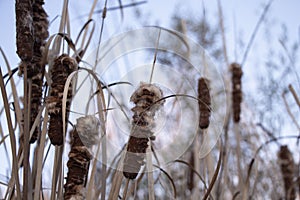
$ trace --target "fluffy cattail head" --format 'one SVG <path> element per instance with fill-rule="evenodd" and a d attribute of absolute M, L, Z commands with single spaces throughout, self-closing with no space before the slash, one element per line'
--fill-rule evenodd
<path fill-rule="evenodd" d="M 90 115 L 89 116 L 81 117 L 77 119 L 76 129 L 80 138 L 82 142 L 86 147 L 90 148 L 94 145 L 98 143 L 100 139 L 100 134 L 99 130 L 100 124 L 99 120 L 95 117 Z"/>
<path fill-rule="evenodd" d="M 155 127 L 155 112 L 159 110 L 164 104 L 165 100 L 161 100 L 163 96 L 162 90 L 157 86 L 153 84 L 149 84 L 141 82 L 140 86 L 138 88 L 132 95 L 130 99 L 136 105 L 131 109 L 134 113 L 132 123 L 133 126 L 131 131 L 130 136 L 127 147 L 127 150 L 124 161 L 123 173 L 126 178 L 130 179 L 134 179 L 136 178 L 141 167 L 144 163 L 145 155 L 149 140 L 154 138 L 152 129 Z"/>

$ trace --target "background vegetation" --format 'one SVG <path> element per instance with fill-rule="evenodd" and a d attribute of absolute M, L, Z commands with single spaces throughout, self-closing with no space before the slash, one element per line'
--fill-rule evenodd
<path fill-rule="evenodd" d="M 143 199 L 300 199 L 300 164 L 299 149 L 300 120 L 299 40 L 299 26 L 292 10 L 283 11 L 287 3 L 276 1 L 245 1 L 242 5 L 235 1 L 188 1 L 184 2 L 176 1 L 80 1 L 44 2 L 40 0 L 1 2 L 2 19 L 1 45 L 1 98 L 0 150 L 2 162 L 0 169 L 0 197 L 6 199 Z M 171 155 L 175 150 L 188 147 L 180 157 L 176 157 L 167 165 L 158 162 L 155 156 L 142 157 L 141 171 L 135 179 L 129 180 L 122 174 L 124 154 L 120 153 L 126 146 L 132 126 L 130 121 L 133 115 L 130 109 L 136 105 L 129 103 L 129 98 L 138 87 L 140 81 L 149 82 L 150 69 L 154 69 L 153 83 L 171 86 L 163 88 L 164 96 L 175 95 L 166 99 L 165 114 L 159 112 L 155 122 L 159 127 L 162 119 L 167 119 L 164 131 L 170 135 L 157 135 L 155 141 L 147 139 L 149 145 L 155 148 L 172 143 L 178 145 L 168 150 Z M 151 43 L 152 48 L 133 54 L 128 53 L 116 59 L 114 45 L 106 41 L 116 35 L 143 26 L 151 26 L 149 35 L 144 40 Z M 198 79 L 202 76 L 208 77 L 210 86 L 211 110 L 210 127 L 196 131 L 188 129 L 198 123 L 191 116 L 199 117 L 197 89 Z M 206 66 L 190 66 L 189 61 L 202 56 L 186 47 L 188 37 L 202 46 L 211 57 L 214 64 L 207 61 Z M 241 81 L 242 103 L 234 101 L 232 63 L 240 65 L 243 72 Z M 155 68 L 142 69 L 143 76 L 137 76 L 134 66 L 153 63 L 155 54 L 157 56 Z M 181 138 L 174 132 L 181 112 L 186 126 Z M 208 155 L 202 153 L 203 141 L 207 142 L 207 136 L 212 144 Z M 167 66 L 176 72 L 183 73 L 182 77 L 163 71 L 161 66 Z M 6 31 L 16 30 L 11 34 L 5 34 L 6 17 L 13 20 Z M 169 50 L 177 50 L 178 54 L 164 51 L 156 47 L 165 47 Z M 240 121 L 233 118 L 240 105 Z M 110 140 L 118 147 L 116 151 L 110 149 Z M 176 30 L 180 33 L 169 32 L 164 29 Z M 105 62 L 111 63 L 105 72 Z M 4 13 L 6 4 L 11 9 Z M 162 28 L 160 37 L 157 26 Z M 96 61 L 95 54 L 102 58 Z M 181 54 L 187 59 L 182 59 Z"/>

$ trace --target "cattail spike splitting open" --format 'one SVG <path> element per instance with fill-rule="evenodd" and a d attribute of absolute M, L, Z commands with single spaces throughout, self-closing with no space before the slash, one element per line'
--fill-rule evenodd
<path fill-rule="evenodd" d="M 154 139 L 153 133 L 154 135 L 153 129 L 155 126 L 155 120 L 154 118 L 156 113 L 164 104 L 165 100 L 160 100 L 163 96 L 162 90 L 157 86 L 153 84 L 148 84 L 142 82 L 136 91 L 132 95 L 130 99 L 135 105 L 132 109 L 133 113 L 134 112 L 131 131 L 130 136 L 127 147 L 127 150 L 124 161 L 123 172 L 124 176 L 129 179 L 134 179 L 136 178 L 141 167 L 144 163 L 145 156 L 146 150 L 148 146 L 149 139 Z"/>
<path fill-rule="evenodd" d="M 208 79 L 204 78 L 200 78 L 198 81 L 198 98 L 200 115 L 199 120 L 199 126 L 201 129 L 205 129 L 208 128 L 210 121 L 211 110 L 210 106 L 211 104 L 211 100 L 209 88 L 209 83 Z"/>
<path fill-rule="evenodd" d="M 51 77 L 52 81 L 50 95 L 47 99 L 47 105 L 50 117 L 50 121 L 49 126 L 48 135 L 52 144 L 55 145 L 63 145 L 63 131 L 62 106 L 62 101 L 64 88 L 66 81 L 68 77 L 72 72 L 76 70 L 77 64 L 75 60 L 67 55 L 64 54 L 55 59 L 53 67 L 51 70 Z M 67 121 L 72 97 L 72 84 L 70 84 L 67 95 L 66 109 L 67 109 L 66 121 Z"/>
<path fill-rule="evenodd" d="M 98 143 L 100 139 L 99 132 L 99 128 L 100 124 L 98 119 L 92 116 L 81 117 L 81 118 L 77 119 L 77 123 L 75 127 L 71 133 L 71 149 L 69 155 L 69 159 L 67 164 L 68 170 L 66 181 L 66 183 L 64 186 L 65 191 L 64 194 L 64 199 L 68 200 L 71 199 L 85 199 L 86 193 L 85 188 L 88 177 L 89 164 L 92 158 L 91 149 L 94 145 Z"/>
<path fill-rule="evenodd" d="M 233 118 L 234 122 L 237 123 L 240 121 L 241 106 L 242 98 L 242 87 L 241 78 L 243 73 L 240 65 L 236 63 L 232 63 L 231 65 L 232 79 L 232 100 Z"/>

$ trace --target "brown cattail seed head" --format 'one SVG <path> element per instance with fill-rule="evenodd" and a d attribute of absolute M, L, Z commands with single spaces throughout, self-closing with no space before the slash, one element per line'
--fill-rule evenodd
<path fill-rule="evenodd" d="M 64 195 L 64 199 L 85 199 L 85 194 L 86 192 L 85 187 L 87 180 L 90 160 L 92 159 L 92 155 L 90 149 L 93 145 L 97 144 L 99 140 L 99 128 L 100 124 L 97 118 L 93 116 L 85 116 L 77 119 L 77 123 L 75 127 L 71 133 L 71 150 L 69 154 L 69 159 L 67 164 L 68 168 L 67 180 L 65 186 L 64 184 L 65 191 Z"/>
<path fill-rule="evenodd" d="M 43 89 L 42 90 L 43 84 L 44 67 L 41 62 L 42 54 L 42 50 L 48 36 L 48 24 L 47 15 L 43 7 L 43 0 L 28 1 L 27 0 L 23 1 L 16 1 L 17 33 L 17 52 L 22 61 L 21 62 L 19 68 L 19 75 L 22 75 L 24 73 L 24 69 L 26 69 L 28 79 L 31 79 L 31 88 L 29 88 L 31 96 L 29 97 L 30 101 L 30 126 L 31 128 L 40 110 L 41 106 L 41 102 Z M 40 131 L 40 124 L 38 124 L 34 131 L 32 136 L 30 139 L 30 143 L 34 143 L 37 139 L 39 135 Z"/>
<path fill-rule="evenodd" d="M 285 190 L 285 199 L 289 200 L 293 200 L 296 198 L 296 194 L 295 187 L 293 179 L 294 175 L 295 166 L 292 154 L 286 145 L 282 146 L 281 146 L 279 151 L 278 154 L 278 158 L 280 166 L 284 184 Z"/>
<path fill-rule="evenodd" d="M 68 77 L 72 72 L 76 70 L 77 64 L 75 60 L 67 55 L 64 54 L 55 59 L 54 64 L 51 70 L 51 79 L 52 79 L 50 95 L 47 99 L 47 106 L 49 113 L 50 117 L 50 121 L 48 134 L 52 144 L 55 145 L 62 145 L 63 141 L 63 129 L 62 125 L 63 121 L 62 116 L 62 101 L 64 88 L 66 81 Z M 66 106 L 67 106 L 67 112 L 70 108 L 70 105 L 72 97 L 72 86 L 71 84 L 68 90 Z M 68 119 L 68 111 L 66 116 Z"/>
<path fill-rule="evenodd" d="M 32 1 L 30 0 L 16 0 L 15 6 L 16 14 L 16 33 L 17 49 L 17 53 L 20 58 L 21 58 L 22 62 L 30 62 L 32 58 L 33 54 L 33 33 L 32 20 L 33 22 L 32 13 Z"/>
<path fill-rule="evenodd" d="M 145 154 L 148 146 L 149 139 L 154 138 L 152 129 L 155 127 L 155 114 L 164 104 L 165 100 L 160 100 L 163 96 L 163 92 L 159 87 L 152 84 L 148 84 L 142 82 L 136 91 L 132 95 L 130 99 L 136 105 L 131 109 L 134 113 L 133 117 L 131 134 L 128 142 L 126 155 L 125 155 L 123 171 L 124 176 L 129 179 L 134 179 L 136 178 L 141 167 L 144 163 Z"/>
<path fill-rule="evenodd" d="M 240 65 L 236 63 L 232 63 L 231 65 L 232 79 L 232 102 L 233 116 L 234 122 L 238 123 L 240 120 L 241 107 L 242 97 L 242 87 L 241 78 L 243 73 Z"/>
<path fill-rule="evenodd" d="M 204 78 L 200 78 L 198 81 L 198 98 L 200 115 L 199 120 L 199 126 L 201 129 L 205 129 L 208 128 L 210 122 L 211 108 L 210 109 L 211 101 L 209 87 L 209 83 L 208 79 Z"/>

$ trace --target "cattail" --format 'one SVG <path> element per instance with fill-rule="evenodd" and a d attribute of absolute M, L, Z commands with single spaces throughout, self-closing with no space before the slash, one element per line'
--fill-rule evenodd
<path fill-rule="evenodd" d="M 296 197 L 296 193 L 293 180 L 295 167 L 293 158 L 292 154 L 286 145 L 282 146 L 281 146 L 279 151 L 278 153 L 278 157 L 282 175 L 285 189 L 285 199 L 288 200 L 294 200 Z"/>
<path fill-rule="evenodd" d="M 48 24 L 47 15 L 45 11 L 42 6 L 44 4 L 43 0 L 37 0 L 33 1 L 29 0 L 22 1 L 16 0 L 16 11 L 17 53 L 21 59 L 21 62 L 19 66 L 19 75 L 22 75 L 26 69 L 28 79 L 31 79 L 32 82 L 30 90 L 31 90 L 30 103 L 30 109 L 29 107 L 30 115 L 30 126 L 31 128 L 41 107 L 42 91 L 43 82 L 44 66 L 41 65 L 42 51 L 43 47 L 48 36 Z M 31 139 L 30 140 L 31 143 L 35 142 L 38 136 L 38 132 L 40 132 L 40 127 L 38 126 L 35 130 Z"/>
<path fill-rule="evenodd" d="M 66 184 L 64 186 L 65 191 L 64 194 L 64 199 L 68 200 L 69 199 L 74 199 L 81 200 L 85 199 L 86 193 L 85 188 L 88 176 L 89 164 L 92 158 L 91 149 L 94 145 L 98 143 L 100 139 L 99 134 L 99 128 L 100 124 L 97 118 L 91 116 L 81 117 L 81 118 L 77 119 L 77 123 L 75 127 L 71 133 L 71 149 L 69 155 L 69 159 L 67 163 L 68 171 L 66 180 Z"/>
<path fill-rule="evenodd" d="M 232 79 L 232 102 L 233 116 L 234 122 L 238 123 L 240 120 L 241 107 L 242 97 L 242 91 L 241 78 L 243 73 L 240 65 L 236 63 L 232 63 L 231 65 Z"/>
<path fill-rule="evenodd" d="M 32 14 L 32 0 L 16 0 L 15 6 L 16 16 L 16 31 L 17 53 L 20 58 L 21 58 L 22 62 L 30 62 L 32 58 L 33 54 L 33 30 L 32 23 L 33 19 Z"/>
<path fill-rule="evenodd" d="M 187 175 L 187 186 L 190 191 L 192 191 L 194 187 L 194 172 L 190 167 Z M 189 165 L 193 168 L 195 168 L 195 162 L 194 155 L 194 151 L 191 151 L 191 152 L 189 160 Z"/>
<path fill-rule="evenodd" d="M 210 122 L 211 108 L 210 110 L 211 101 L 209 87 L 209 83 L 208 79 L 204 78 L 200 78 L 198 81 L 198 98 L 200 115 L 199 122 L 199 126 L 201 129 L 205 129 L 208 128 Z"/>
<path fill-rule="evenodd" d="M 162 98 L 163 94 L 162 90 L 157 86 L 150 84 L 144 83 L 142 82 L 136 91 L 132 95 L 130 99 L 135 105 L 132 109 L 133 113 L 134 112 L 132 124 L 133 126 L 131 130 L 130 136 L 127 147 L 127 151 L 125 156 L 123 170 L 123 174 L 126 178 L 130 179 L 134 179 L 136 178 L 141 167 L 144 163 L 145 156 L 146 150 L 148 146 L 149 139 L 154 140 L 153 131 L 152 131 L 155 126 L 155 119 L 154 121 L 155 114 L 164 104 L 165 100 L 159 100 Z"/>
<path fill-rule="evenodd" d="M 64 88 L 66 81 L 68 77 L 72 72 L 76 70 L 77 64 L 75 60 L 67 55 L 64 54 L 55 59 L 53 67 L 51 70 L 51 79 L 52 79 L 50 95 L 47 99 L 47 105 L 50 117 L 50 121 L 49 126 L 48 135 L 53 145 L 63 145 L 63 131 L 62 106 L 62 101 Z M 67 108 L 66 122 L 68 118 L 68 111 L 70 107 L 72 96 L 72 84 L 70 84 L 67 95 L 66 110 Z"/>

